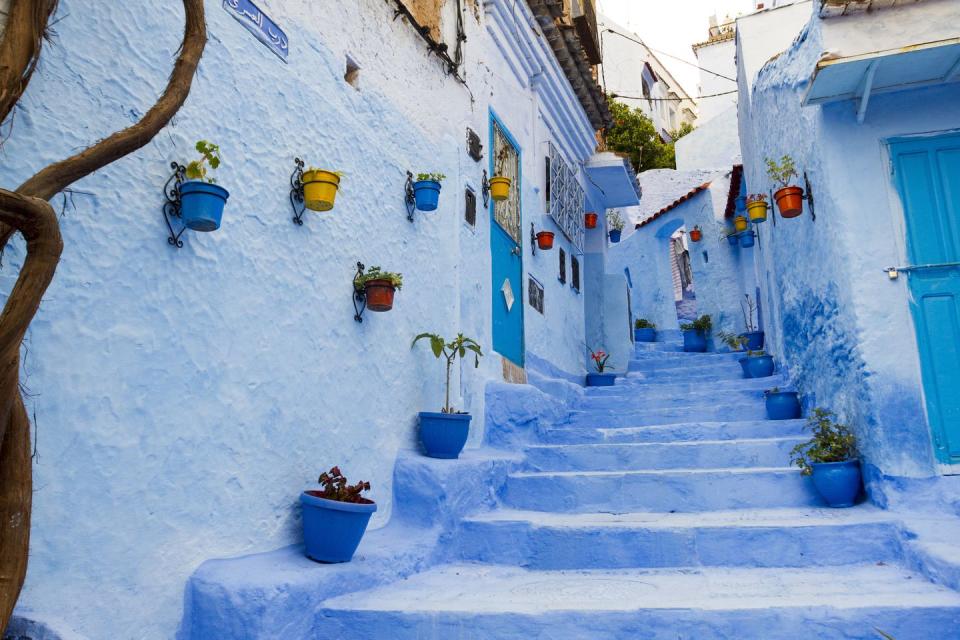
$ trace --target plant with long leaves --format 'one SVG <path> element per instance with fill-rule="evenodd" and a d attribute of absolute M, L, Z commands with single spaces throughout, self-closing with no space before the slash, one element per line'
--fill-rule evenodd
<path fill-rule="evenodd" d="M 593 361 L 598 373 L 604 373 L 607 368 L 607 362 L 610 356 L 611 355 L 602 350 L 594 350 L 588 346 L 587 348 L 590 352 L 590 357 Z"/>
<path fill-rule="evenodd" d="M 456 338 L 448 342 L 442 336 L 432 333 L 422 333 L 414 338 L 411 348 L 417 344 L 421 339 L 429 339 L 431 350 L 437 359 L 445 358 L 446 364 L 445 403 L 442 412 L 447 414 L 460 413 L 451 406 L 450 399 L 450 385 L 451 369 L 456 358 L 465 358 L 468 351 L 474 353 L 475 363 L 475 368 L 479 366 L 479 360 L 483 355 L 481 345 L 473 339 L 458 333 Z"/>
<path fill-rule="evenodd" d="M 838 423 L 833 420 L 835 413 L 821 408 L 815 408 L 813 414 L 808 418 L 807 426 L 813 433 L 813 437 L 810 441 L 796 445 L 791 452 L 791 461 L 802 469 L 804 475 L 812 475 L 812 464 L 819 463 L 842 462 L 853 459 L 857 456 L 856 437 L 850 428 L 846 425 Z"/>

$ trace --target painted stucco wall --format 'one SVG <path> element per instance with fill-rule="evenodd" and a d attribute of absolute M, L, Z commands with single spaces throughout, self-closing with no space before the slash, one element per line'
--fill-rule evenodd
<path fill-rule="evenodd" d="M 410 340 L 422 330 L 476 336 L 490 354 L 476 371 L 470 362 L 454 385 L 455 404 L 475 414 L 469 447 L 482 440 L 484 386 L 501 378 L 500 357 L 491 353 L 490 219 L 480 205 L 475 228 L 463 223 L 465 186 L 480 192 L 482 169 L 465 152 L 465 128 L 471 126 L 487 144 L 489 111 L 495 109 L 523 148 L 523 268 L 547 285 L 547 317 L 526 308 L 526 348 L 569 375 L 583 375 L 583 296 L 557 285 L 555 255 L 529 256 L 529 222 L 542 223 L 542 148 L 549 134 L 576 166 L 594 151 L 591 127 L 524 3 L 513 15 L 523 25 L 500 27 L 505 3 L 488 3 L 478 19 L 466 12 L 465 87 L 446 75 L 415 32 L 381 0 L 345 3 L 261 2 L 262 8 L 287 31 L 292 46 L 288 65 L 279 61 L 213 0 L 206 2 L 209 42 L 189 99 L 172 124 L 143 149 L 75 185 L 61 216 L 66 249 L 55 280 L 27 337 L 23 376 L 38 434 L 31 561 L 20 610 L 91 638 L 171 638 L 180 615 L 185 578 L 205 559 L 276 548 L 300 540 L 297 494 L 334 463 L 355 479 L 369 479 L 379 508 L 372 525 L 381 528 L 391 516 L 393 468 L 399 450 L 416 448 L 416 413 L 441 406 L 443 369 L 424 346 L 411 351 Z M 47 46 L 4 150 L 3 183 L 9 185 L 141 117 L 163 88 L 181 38 L 183 14 L 178 5 L 80 5 L 74 0 L 62 1 L 53 44 Z M 160 208 L 169 162 L 190 160 L 194 141 L 205 137 L 221 145 L 225 161 L 215 178 L 232 193 L 219 232 L 184 234 L 184 249 L 170 248 Z M 346 172 L 333 212 L 307 215 L 304 227 L 290 222 L 289 178 L 296 155 L 312 164 Z M 354 322 L 350 285 L 357 260 L 405 274 L 393 311 Z M 407 222 L 402 196 L 406 170 L 446 173 L 440 209 Z M 20 244 L 6 251 L 1 286 L 8 292 L 24 252 Z M 526 58 L 515 56 L 503 34 L 524 34 Z M 361 67 L 355 88 L 343 80 L 348 54 Z M 555 97 L 542 102 L 524 69 L 540 69 L 540 89 Z M 527 306 L 526 287 L 517 302 Z"/>
<path fill-rule="evenodd" d="M 856 428 L 870 477 L 924 478 L 934 473 L 930 433 L 926 423 L 915 334 L 909 309 L 907 282 L 890 282 L 881 269 L 906 261 L 904 215 L 892 180 L 885 140 L 896 136 L 954 130 L 960 126 L 960 113 L 953 107 L 960 96 L 960 86 L 952 85 L 874 96 L 863 125 L 856 123 L 856 105 L 851 102 L 804 108 L 801 104 L 806 82 L 823 49 L 820 20 L 814 20 L 798 45 L 763 69 L 756 82 L 750 117 L 740 123 L 751 139 L 744 145 L 746 178 L 750 191 L 765 191 L 771 186 L 762 166 L 763 158 L 791 154 L 799 170 L 807 174 L 815 200 L 816 221 L 807 207 L 802 217 L 762 225 L 757 275 L 768 311 L 768 346 L 787 366 L 809 404 L 832 408 Z M 873 482 L 874 498 L 881 484 Z"/>
<path fill-rule="evenodd" d="M 698 47 L 695 52 L 700 70 L 699 76 L 700 92 L 701 97 L 698 101 L 699 113 L 698 127 L 702 126 L 737 104 L 736 92 L 736 41 L 732 39 Z"/>
<path fill-rule="evenodd" d="M 676 157 L 676 167 L 678 171 L 688 171 L 700 169 L 710 169 L 729 168 L 742 162 L 740 147 L 737 113 L 737 107 L 733 105 L 707 122 L 699 125 L 695 130 L 678 140 L 675 145 Z"/>

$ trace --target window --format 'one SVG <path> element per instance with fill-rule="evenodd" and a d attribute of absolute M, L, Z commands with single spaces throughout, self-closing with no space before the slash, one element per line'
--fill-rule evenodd
<path fill-rule="evenodd" d="M 642 93 L 644 98 L 650 101 L 651 95 L 651 91 L 647 80 L 644 76 L 642 79 Z"/>
<path fill-rule="evenodd" d="M 562 283 L 566 283 L 566 255 L 564 249 L 560 247 L 559 252 L 559 281 Z"/>
<path fill-rule="evenodd" d="M 497 121 L 492 124 L 494 134 L 493 139 L 494 175 L 510 178 L 512 182 L 508 199 L 503 201 L 493 201 L 494 221 L 519 245 L 522 245 L 521 230 L 520 198 L 521 187 L 519 179 L 520 174 L 519 151 L 512 143 Z"/>
<path fill-rule="evenodd" d="M 549 147 L 549 212 L 560 228 L 577 250 L 583 251 L 584 225 L 584 190 L 580 185 L 575 174 L 569 167 L 556 147 L 550 142 Z"/>
<path fill-rule="evenodd" d="M 575 256 L 571 256 L 571 284 L 572 288 L 579 292 L 581 290 L 580 277 L 580 264 L 578 260 Z"/>
<path fill-rule="evenodd" d="M 475 226 L 476 222 L 476 194 L 471 188 L 467 187 L 465 190 L 465 222 L 471 226 Z"/>
<path fill-rule="evenodd" d="M 551 204 L 551 162 L 549 154 L 545 159 L 545 184 L 546 210 L 549 211 Z"/>
<path fill-rule="evenodd" d="M 542 314 L 544 313 L 544 289 L 541 283 L 532 276 L 529 276 L 528 283 L 528 300 L 531 307 L 532 307 Z"/>

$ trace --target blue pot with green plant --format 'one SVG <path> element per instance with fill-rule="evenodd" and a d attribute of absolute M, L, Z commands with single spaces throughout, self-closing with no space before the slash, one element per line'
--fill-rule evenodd
<path fill-rule="evenodd" d="M 302 519 L 306 556 L 323 563 L 335 563 L 350 562 L 366 530 L 370 517 L 378 509 L 374 502 L 362 496 L 362 492 L 370 489 L 369 481 L 350 486 L 338 467 L 334 467 L 328 472 L 322 473 L 319 478 L 323 490 L 308 490 L 301 493 Z"/>
<path fill-rule="evenodd" d="M 796 419 L 801 417 L 801 408 L 798 393 L 793 391 L 781 391 L 776 387 L 765 392 L 765 404 L 768 417 L 771 420 L 787 420 Z"/>
<path fill-rule="evenodd" d="M 202 139 L 196 143 L 195 148 L 201 155 L 200 159 L 189 162 L 185 171 L 186 181 L 179 184 L 180 206 L 180 215 L 185 227 L 195 231 L 208 232 L 216 230 L 220 227 L 223 213 L 229 194 L 227 190 L 215 184 L 215 180 L 207 175 L 207 166 L 213 170 L 217 169 L 221 162 L 219 146 Z"/>
<path fill-rule="evenodd" d="M 457 459 L 468 439 L 471 417 L 469 413 L 457 411 L 450 402 L 450 381 L 452 368 L 456 359 L 465 357 L 468 351 L 473 353 L 475 360 L 475 368 L 479 366 L 479 358 L 483 356 L 481 346 L 474 340 L 460 333 L 452 340 L 448 341 L 440 335 L 431 333 L 422 333 L 415 337 L 411 346 L 415 346 L 420 340 L 428 340 L 433 354 L 439 360 L 444 358 L 446 371 L 445 388 L 445 402 L 441 412 L 419 412 L 420 438 L 428 457 L 443 459 Z"/>
<path fill-rule="evenodd" d="M 708 347 L 708 337 L 712 330 L 712 320 L 710 315 L 703 315 L 691 322 L 681 324 L 681 328 L 685 352 L 706 352 Z"/>
<path fill-rule="evenodd" d="M 654 342 L 656 339 L 656 325 L 646 319 L 640 318 L 635 321 L 635 333 L 634 337 L 636 342 Z"/>
<path fill-rule="evenodd" d="M 614 386 L 616 378 L 615 374 L 607 371 L 608 367 L 607 362 L 610 356 L 603 350 L 595 350 L 587 348 L 590 352 L 590 358 L 593 362 L 597 372 L 591 372 L 586 375 L 586 385 L 589 387 L 599 387 Z"/>
<path fill-rule="evenodd" d="M 622 231 L 625 225 L 623 218 L 618 211 L 612 210 L 607 212 L 607 219 L 609 230 L 609 238 L 611 243 L 620 243 Z"/>
<path fill-rule="evenodd" d="M 792 449 L 792 462 L 801 468 L 803 474 L 811 477 L 815 488 L 829 507 L 838 508 L 853 507 L 862 489 L 862 476 L 855 436 L 849 426 L 833 421 L 834 413 L 817 407 L 807 421 L 807 426 L 813 433 L 813 437 L 810 441 L 799 444 Z"/>
<path fill-rule="evenodd" d="M 445 179 L 445 175 L 441 173 L 420 173 L 417 177 L 417 181 L 413 183 L 414 196 L 417 209 L 421 211 L 433 211 L 438 208 L 439 198 L 441 187 L 441 181 Z"/>
<path fill-rule="evenodd" d="M 773 375 L 775 368 L 773 357 L 763 352 L 748 352 L 747 357 L 746 369 L 749 375 L 746 377 L 753 378 L 760 378 L 769 377 Z"/>

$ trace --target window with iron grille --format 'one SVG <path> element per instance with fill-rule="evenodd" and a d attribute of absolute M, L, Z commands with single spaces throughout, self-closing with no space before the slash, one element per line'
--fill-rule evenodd
<path fill-rule="evenodd" d="M 566 283 L 566 255 L 564 249 L 560 248 L 558 253 L 559 255 L 559 281 L 562 283 Z"/>
<path fill-rule="evenodd" d="M 584 192 L 577 179 L 576 174 L 572 171 L 555 146 L 550 142 L 549 147 L 549 212 L 565 235 L 579 252 L 583 252 L 584 226 Z"/>
<path fill-rule="evenodd" d="M 581 288 L 580 281 L 580 264 L 578 260 L 575 256 L 571 256 L 571 284 L 572 288 L 579 292 Z"/>
<path fill-rule="evenodd" d="M 465 188 L 465 212 L 464 214 L 466 223 L 474 227 L 476 223 L 476 194 L 471 188 Z"/>
<path fill-rule="evenodd" d="M 499 225 L 518 245 L 522 246 L 521 230 L 520 197 L 521 187 L 519 179 L 520 172 L 519 157 L 519 151 L 512 143 L 498 123 L 493 121 L 493 132 L 494 175 L 511 178 L 511 186 L 508 198 L 502 201 L 494 201 L 494 219 Z"/>
<path fill-rule="evenodd" d="M 528 300 L 531 307 L 532 307 L 542 314 L 544 313 L 544 289 L 541 283 L 532 276 L 529 276 L 528 281 Z"/>

